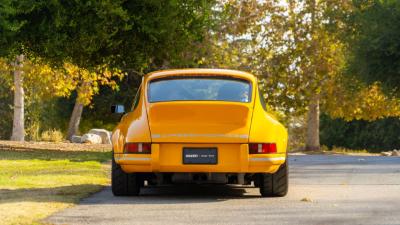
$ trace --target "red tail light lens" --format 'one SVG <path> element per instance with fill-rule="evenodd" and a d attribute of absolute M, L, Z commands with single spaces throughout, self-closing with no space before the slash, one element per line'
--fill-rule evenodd
<path fill-rule="evenodd" d="M 151 152 L 151 144 L 149 143 L 126 143 L 124 147 L 124 153 L 128 153 L 145 154 L 150 154 Z"/>
<path fill-rule="evenodd" d="M 249 144 L 249 150 L 250 154 L 262 154 L 277 153 L 277 150 L 276 143 L 251 143 L 253 144 Z"/>

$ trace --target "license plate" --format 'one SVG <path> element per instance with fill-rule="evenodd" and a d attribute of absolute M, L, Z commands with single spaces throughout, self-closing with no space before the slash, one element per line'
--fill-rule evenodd
<path fill-rule="evenodd" d="M 217 148 L 183 148 L 183 164 L 217 164 L 218 160 Z"/>

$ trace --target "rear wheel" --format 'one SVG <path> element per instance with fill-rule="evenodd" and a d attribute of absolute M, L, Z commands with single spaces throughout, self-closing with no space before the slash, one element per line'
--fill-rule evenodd
<path fill-rule="evenodd" d="M 121 166 L 116 163 L 113 156 L 112 163 L 112 193 L 116 196 L 134 196 L 139 194 L 140 190 L 140 180 L 138 174 L 134 173 L 126 173 L 122 170 Z"/>
<path fill-rule="evenodd" d="M 286 161 L 284 164 L 282 164 L 277 172 L 273 174 L 269 174 L 265 173 L 263 174 L 259 174 L 259 183 L 260 192 L 263 197 L 282 197 L 286 195 L 288 191 L 288 166 Z"/>

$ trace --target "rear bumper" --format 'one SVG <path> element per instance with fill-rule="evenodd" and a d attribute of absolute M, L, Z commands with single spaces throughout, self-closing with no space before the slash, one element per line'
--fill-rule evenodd
<path fill-rule="evenodd" d="M 218 144 L 218 164 L 214 165 L 188 165 L 182 163 L 182 148 L 188 144 L 152 144 L 152 154 L 114 154 L 115 161 L 119 164 L 125 172 L 214 172 L 237 173 L 273 173 L 277 171 L 280 165 L 284 163 L 286 159 L 286 154 L 265 154 L 249 155 L 248 144 Z M 209 147 L 211 144 L 191 144 L 189 146 L 198 147 Z"/>

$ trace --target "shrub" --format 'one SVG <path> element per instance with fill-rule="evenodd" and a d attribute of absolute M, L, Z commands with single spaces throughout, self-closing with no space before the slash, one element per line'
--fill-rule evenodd
<path fill-rule="evenodd" d="M 399 133 L 400 129 L 400 118 L 391 117 L 374 121 L 356 120 L 348 122 L 341 119 L 333 119 L 326 115 L 321 115 L 320 136 L 321 144 L 333 148 L 334 146 L 347 148 L 350 149 L 365 149 L 371 152 L 378 152 L 386 150 L 400 149 L 400 137 Z"/>
<path fill-rule="evenodd" d="M 41 136 L 41 140 L 43 141 L 52 142 L 61 142 L 63 139 L 63 133 L 60 131 L 56 129 L 53 129 L 49 130 L 42 132 Z"/>

